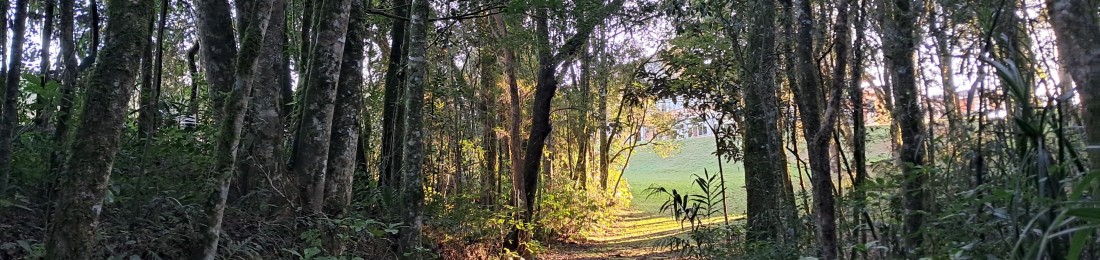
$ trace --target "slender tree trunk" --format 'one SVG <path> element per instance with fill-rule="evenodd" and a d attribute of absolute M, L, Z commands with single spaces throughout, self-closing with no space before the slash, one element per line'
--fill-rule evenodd
<path fill-rule="evenodd" d="M 864 185 L 869 176 L 866 166 L 866 138 L 867 134 L 862 84 L 864 55 L 863 48 L 865 21 L 865 12 L 860 0 L 852 1 L 856 17 L 855 29 L 856 37 L 853 48 L 853 54 L 849 95 L 853 123 L 852 146 L 853 159 L 856 175 L 853 181 L 856 208 L 853 214 L 858 214 L 855 218 L 855 226 L 860 227 L 862 222 L 870 223 L 870 219 L 864 219 L 866 195 Z M 861 228 L 857 230 L 861 243 L 867 243 L 865 232 Z"/>
<path fill-rule="evenodd" d="M 301 27 L 299 32 L 300 42 L 296 66 L 299 75 L 307 75 L 309 66 L 309 56 L 312 48 L 311 39 L 314 37 L 313 32 L 315 21 L 314 15 L 316 11 L 316 7 L 315 0 L 302 0 L 302 10 Z"/>
<path fill-rule="evenodd" d="M 1097 6 L 1094 1 L 1082 0 L 1046 0 L 1051 23 L 1056 36 L 1059 53 L 1064 55 L 1061 58 L 1079 91 L 1084 109 L 1083 116 L 1086 132 L 1086 149 L 1089 160 L 1090 170 L 1094 171 L 1100 169 L 1100 34 L 1095 33 L 1100 30 L 1100 17 L 1097 17 Z"/>
<path fill-rule="evenodd" d="M 0 0 L 0 27 L 8 28 L 9 23 L 9 15 L 11 0 Z M 8 48 L 8 40 L 7 29 L 2 29 L 0 32 L 0 50 L 0 57 L 6 57 L 9 51 Z M 0 72 L 6 71 L 6 65 L 4 62 L 0 62 Z"/>
<path fill-rule="evenodd" d="M 205 207 L 206 219 L 200 228 L 202 242 L 196 244 L 200 247 L 195 253 L 194 258 L 211 260 L 215 258 L 219 242 L 224 213 L 232 179 L 236 170 L 239 145 L 245 117 L 248 110 L 249 98 L 252 88 L 251 80 L 255 69 L 254 65 L 264 42 L 264 35 L 271 16 L 272 6 L 286 4 L 282 0 L 270 1 L 249 1 L 237 0 L 236 5 L 250 5 L 251 14 L 247 13 L 240 13 L 244 19 L 250 19 L 242 28 L 241 47 L 237 57 L 235 67 L 236 75 L 222 111 L 223 116 L 220 126 L 220 131 L 217 141 L 217 146 L 215 168 L 217 186 L 214 194 L 209 197 Z M 222 2 L 213 4 L 229 6 L 224 0 L 204 0 Z M 199 16 L 210 18 L 209 14 Z M 225 46 L 221 48 L 230 48 Z"/>
<path fill-rule="evenodd" d="M 154 97 L 153 81 L 153 49 L 154 43 L 152 38 L 148 38 L 143 41 L 141 64 L 141 78 L 139 92 L 138 123 L 138 135 L 142 142 L 147 144 L 151 139 L 151 130 L 155 124 L 154 115 L 156 109 Z M 156 16 L 152 16 L 146 23 L 147 29 L 152 32 L 155 27 Z"/>
<path fill-rule="evenodd" d="M 578 144 L 578 148 L 576 160 L 576 171 L 579 176 L 579 186 L 581 190 L 587 190 L 588 182 L 588 158 L 589 142 L 591 135 L 589 125 L 589 119 L 591 112 L 591 102 L 590 97 L 592 77 L 591 76 L 591 69 L 592 53 L 586 49 L 582 53 L 581 61 L 580 98 L 580 113 L 576 129 L 576 141 Z"/>
<path fill-rule="evenodd" d="M 609 154 L 611 142 L 611 135 L 608 128 L 610 127 L 607 114 L 608 96 L 609 87 L 605 84 L 600 84 L 599 89 L 599 108 L 597 109 L 599 125 L 599 148 L 598 152 L 600 185 L 601 190 L 606 191 L 609 181 L 609 171 L 610 165 Z"/>
<path fill-rule="evenodd" d="M 25 38 L 27 9 L 27 0 L 17 0 L 14 21 L 12 29 L 13 33 L 7 70 L 5 75 L 4 96 L 0 118 L 0 195 L 6 194 L 7 187 L 12 173 L 13 141 L 15 137 L 19 117 L 17 105 L 20 95 L 20 81 L 22 69 L 23 47 Z"/>
<path fill-rule="evenodd" d="M 89 0 L 88 14 L 90 12 L 90 25 L 89 32 L 91 33 L 91 37 L 88 48 L 87 55 L 81 62 L 78 68 L 78 74 L 91 67 L 95 62 L 98 55 L 100 42 L 100 17 L 98 0 Z M 0 21 L 6 24 L 6 15 L 5 18 Z M 0 6 L 0 8 L 7 10 L 6 6 Z M 0 41 L 4 41 L 1 38 Z"/>
<path fill-rule="evenodd" d="M 904 232 L 905 236 L 903 254 L 911 257 L 919 255 L 918 250 L 923 241 L 922 228 L 925 211 L 925 184 L 927 176 L 918 168 L 924 164 L 924 153 L 921 148 L 924 141 L 924 129 L 917 88 L 914 54 L 918 37 L 914 30 L 916 14 L 911 5 L 911 0 L 895 0 L 889 9 L 893 14 L 889 15 L 886 32 L 883 36 L 884 48 L 887 64 L 894 77 L 892 92 L 895 99 L 893 113 L 893 117 L 898 124 L 901 134 L 901 144 L 899 151 L 899 163 L 904 173 L 903 193 L 904 215 Z"/>
<path fill-rule="evenodd" d="M 959 112 L 958 96 L 954 82 L 953 58 L 946 33 L 950 30 L 949 23 L 951 20 L 948 14 L 947 6 L 941 6 L 939 16 L 933 12 L 929 30 L 935 40 L 935 46 L 939 61 L 938 67 L 941 75 L 940 80 L 944 95 L 944 101 L 945 111 L 948 118 L 948 127 L 953 137 L 962 123 L 962 119 Z"/>
<path fill-rule="evenodd" d="M 187 55 L 187 59 L 190 83 L 189 108 L 189 113 L 197 123 L 199 119 L 199 109 L 200 107 L 198 98 L 199 96 L 199 80 L 200 80 L 196 58 L 199 52 L 201 44 L 197 41 L 192 47 L 188 49 Z"/>
<path fill-rule="evenodd" d="M 71 117 L 76 81 L 77 81 L 77 66 L 76 49 L 74 36 L 75 4 L 75 0 L 61 0 L 60 5 L 60 19 L 59 30 L 60 52 L 62 65 L 61 84 L 59 104 L 59 111 L 56 115 L 56 126 L 52 135 L 52 140 L 56 148 L 53 152 L 50 159 L 50 172 L 55 174 L 61 171 L 63 151 L 62 147 L 66 147 L 68 132 L 68 122 Z"/>
<path fill-rule="evenodd" d="M 326 14 L 323 20 L 318 20 L 316 35 L 310 57 L 308 77 L 303 94 L 300 125 L 298 130 L 292 155 L 291 172 L 302 181 L 298 183 L 302 189 L 302 208 L 313 214 L 321 214 L 324 203 L 325 184 L 336 98 L 349 16 L 351 0 L 324 1 L 317 8 L 318 13 Z"/>
<path fill-rule="evenodd" d="M 162 0 L 157 31 L 156 30 L 157 38 L 154 70 L 153 89 L 154 93 L 153 98 L 154 112 L 150 121 L 148 131 L 154 135 L 158 129 L 160 121 L 159 112 L 159 101 L 160 103 L 163 82 L 164 62 L 164 38 L 170 6 L 171 4 L 169 0 Z"/>
<path fill-rule="evenodd" d="M 72 156 L 69 162 L 67 174 L 63 175 L 56 204 L 59 210 L 54 214 L 52 224 L 48 231 L 46 246 L 47 259 L 90 259 L 96 242 L 96 230 L 115 156 L 118 150 L 120 136 L 124 126 L 127 106 L 138 73 L 142 40 L 151 35 L 143 23 L 154 13 L 152 1 L 109 0 L 108 14 L 111 18 L 107 26 L 108 40 L 101 58 L 102 63 L 95 67 L 89 79 L 83 114 L 72 147 Z"/>
<path fill-rule="evenodd" d="M 814 44 L 812 32 L 813 28 L 813 10 L 808 0 L 797 1 L 797 23 L 799 24 L 794 51 L 796 58 L 794 66 L 798 72 L 799 83 L 794 92 L 802 121 L 804 138 L 807 142 L 813 192 L 816 233 L 822 259 L 838 259 L 837 246 L 834 185 L 830 179 L 830 157 L 829 153 L 836 108 L 831 103 L 839 100 L 839 95 L 845 81 L 847 50 L 847 3 L 838 3 L 837 8 L 837 22 L 833 30 L 838 37 L 834 43 L 836 60 L 831 91 L 834 95 L 828 99 L 830 103 L 828 107 L 822 106 L 825 100 L 823 93 L 824 86 L 817 69 L 813 50 Z"/>
<path fill-rule="evenodd" d="M 160 88 L 162 83 L 164 44 L 164 35 L 169 6 L 169 0 L 161 0 L 160 7 L 159 22 L 157 23 L 156 36 L 156 45 L 148 42 L 150 46 L 146 48 L 146 58 L 150 59 L 143 62 L 143 78 L 141 90 L 139 115 L 138 122 L 138 128 L 139 136 L 148 142 L 154 136 L 159 124 L 159 112 Z M 155 54 L 150 51 L 155 47 Z M 153 23 L 151 18 L 150 25 Z"/>
<path fill-rule="evenodd" d="M 39 33 L 41 37 L 41 41 L 40 58 L 39 63 L 41 76 L 39 84 L 44 88 L 48 85 L 49 79 L 49 74 L 52 39 L 54 28 L 53 24 L 56 0 L 44 0 L 43 29 Z M 41 105 L 36 112 L 32 123 L 36 129 L 45 129 L 49 121 L 52 116 L 53 110 L 56 105 L 55 101 L 45 97 L 40 96 L 36 98 L 35 102 Z"/>
<path fill-rule="evenodd" d="M 752 86 L 742 91 L 745 109 L 743 146 L 744 152 L 744 165 L 746 174 L 748 235 L 751 240 L 780 242 L 792 236 L 794 215 L 793 191 L 785 190 L 783 179 L 788 178 L 786 157 L 782 149 L 782 137 L 778 127 L 779 112 L 777 95 L 778 89 L 774 79 L 779 58 L 774 55 L 776 25 L 774 19 L 776 12 L 775 2 L 764 0 L 753 1 L 748 15 L 762 22 L 749 24 L 746 52 L 751 56 L 744 58 L 747 62 L 744 67 L 742 73 L 746 86 Z"/>
<path fill-rule="evenodd" d="M 575 34 L 566 39 L 563 45 L 553 54 L 550 49 L 550 38 L 547 12 L 545 8 L 540 9 L 540 14 L 535 18 L 536 26 L 536 35 L 539 40 L 539 67 L 533 105 L 531 110 L 532 120 L 523 162 L 523 186 L 525 205 L 523 216 L 524 222 L 531 223 L 534 219 L 534 207 L 543 152 L 546 143 L 546 139 L 551 133 L 550 113 L 552 100 L 557 89 L 556 68 L 568 57 L 575 55 L 588 40 L 596 25 L 602 22 L 610 13 L 618 10 L 623 4 L 624 0 L 616 0 L 597 10 L 590 16 L 580 22 Z M 522 245 L 524 241 L 531 237 L 523 231 L 518 231 L 519 246 L 518 251 L 524 254 L 530 254 Z"/>
<path fill-rule="evenodd" d="M 520 129 L 521 120 L 521 116 L 520 108 L 521 104 L 517 77 L 516 72 L 516 59 L 514 50 L 508 46 L 502 46 L 504 54 L 503 59 L 504 70 L 508 87 L 509 108 L 508 117 L 508 152 L 510 164 L 510 173 L 512 181 L 512 197 L 514 206 L 518 208 L 524 208 L 523 191 L 523 182 L 522 168 L 523 162 L 521 140 L 522 133 Z M 495 28 L 496 38 L 501 39 L 508 36 L 508 32 L 502 14 L 494 14 L 492 17 Z"/>
<path fill-rule="evenodd" d="M 400 172 L 403 146 L 401 142 L 404 138 L 404 112 L 403 100 L 405 75 L 406 43 L 405 45 L 407 23 L 399 19 L 394 19 L 390 34 L 391 40 L 384 88 L 383 107 L 381 161 L 379 174 L 381 186 L 398 187 L 401 182 L 400 177 Z M 397 0 L 397 16 L 408 16 L 408 0 Z"/>
<path fill-rule="evenodd" d="M 495 58 L 495 48 L 488 44 L 481 43 L 478 47 L 480 71 L 480 105 L 482 120 L 482 144 L 484 151 L 484 171 L 481 177 L 481 204 L 485 206 L 495 205 L 496 191 L 492 188 L 499 174 L 497 145 L 499 141 L 496 131 L 498 116 L 494 90 L 498 79 L 495 73 L 498 73 Z M 492 18 L 485 18 L 484 29 L 489 30 L 492 26 Z M 484 36 L 488 37 L 488 32 Z"/>
<path fill-rule="evenodd" d="M 423 223 L 424 192 L 422 181 L 422 164 L 424 157 L 423 111 L 424 101 L 424 89 L 427 84 L 427 58 L 426 54 L 427 44 L 427 34 L 431 24 L 427 21 L 430 7 L 427 0 L 412 0 L 409 24 L 409 40 L 407 66 L 408 79 L 405 86 L 406 94 L 406 110 L 407 114 L 405 128 L 407 132 L 403 144 L 405 145 L 402 172 L 404 206 L 408 208 L 403 217 L 404 221 L 409 225 L 406 232 L 400 233 L 399 248 L 399 253 L 409 253 L 421 246 L 421 231 Z"/>

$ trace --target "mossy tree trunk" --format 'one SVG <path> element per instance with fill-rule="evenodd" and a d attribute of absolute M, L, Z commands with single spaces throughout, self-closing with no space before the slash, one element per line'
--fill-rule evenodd
<path fill-rule="evenodd" d="M 748 28 L 745 64 L 741 72 L 746 88 L 742 93 L 745 110 L 743 135 L 744 165 L 746 174 L 748 238 L 752 240 L 779 243 L 790 237 L 795 226 L 794 221 L 795 217 L 793 192 L 784 184 L 788 181 L 787 163 L 782 144 L 782 133 L 779 129 L 779 101 L 777 95 L 779 88 L 775 82 L 776 66 L 780 61 L 775 53 L 776 3 L 772 1 L 758 0 L 750 3 L 748 17 L 754 20 Z"/>
<path fill-rule="evenodd" d="M 923 242 L 922 228 L 926 212 L 925 184 L 927 177 L 920 168 L 925 162 L 924 155 L 926 151 L 922 151 L 925 136 L 924 125 L 922 118 L 923 113 L 920 105 L 914 56 L 918 36 L 914 29 L 917 11 L 913 9 L 912 0 L 895 0 L 887 4 L 888 12 L 884 32 L 882 36 L 887 67 L 893 78 L 891 89 L 894 100 L 892 115 L 900 131 L 901 142 L 898 151 L 898 161 L 903 171 L 903 185 L 904 231 L 905 237 L 901 253 L 909 257 L 920 255 L 917 251 Z"/>
<path fill-rule="evenodd" d="M 82 116 L 73 143 L 67 172 L 63 175 L 56 204 L 58 211 L 54 214 L 48 232 L 46 245 L 47 259 L 89 259 L 96 244 L 96 229 L 113 164 L 119 145 L 120 136 L 125 124 L 127 106 L 137 77 L 143 39 L 150 37 L 150 33 L 143 23 L 154 14 L 153 1 L 110 0 L 108 6 L 107 41 L 98 65 L 94 67 L 89 79 Z"/>
<path fill-rule="evenodd" d="M 291 172 L 300 180 L 302 208 L 312 214 L 321 214 L 324 203 L 324 194 L 334 112 L 349 16 L 351 0 L 340 0 L 338 1 L 324 1 L 316 10 L 317 22 L 311 49 L 308 76 L 303 94 L 301 106 L 301 119 L 296 135 L 291 161 Z"/>

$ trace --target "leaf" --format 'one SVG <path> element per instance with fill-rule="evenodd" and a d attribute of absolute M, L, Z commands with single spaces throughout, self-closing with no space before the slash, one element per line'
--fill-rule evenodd
<path fill-rule="evenodd" d="M 1076 217 L 1095 222 L 1100 222 L 1100 208 L 1073 208 L 1075 209 L 1070 209 L 1066 211 L 1067 215 Z"/>
<path fill-rule="evenodd" d="M 1076 233 L 1072 236 L 1070 242 L 1071 242 L 1070 247 L 1068 251 L 1067 259 L 1080 259 L 1080 256 L 1087 242 L 1091 241 L 1091 237 L 1095 230 L 1094 228 L 1090 228 Z"/>
<path fill-rule="evenodd" d="M 317 255 L 321 252 L 321 249 L 320 249 L 316 247 L 311 247 L 303 250 L 303 251 L 305 258 L 312 258 Z"/>

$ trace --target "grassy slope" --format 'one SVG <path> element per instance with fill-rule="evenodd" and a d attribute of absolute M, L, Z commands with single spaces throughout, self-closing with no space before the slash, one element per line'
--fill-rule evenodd
<path fill-rule="evenodd" d="M 699 189 L 692 184 L 693 174 L 703 175 L 705 169 L 713 174 L 718 173 L 718 162 L 713 153 L 716 147 L 711 136 L 683 140 L 679 151 L 665 158 L 660 157 L 649 147 L 638 148 L 624 174 L 624 180 L 630 187 L 630 191 L 634 197 L 633 204 L 638 210 L 656 214 L 666 197 L 654 196 L 648 199 L 643 191 L 652 185 L 657 185 L 682 192 L 686 190 L 692 194 L 699 193 Z M 723 166 L 726 179 L 728 204 L 730 214 L 744 213 L 745 207 L 744 170 L 740 162 L 724 162 Z M 882 160 L 889 157 L 888 133 L 886 127 L 870 127 L 868 137 L 868 160 L 873 161 Z M 790 175 L 797 177 L 798 173 L 794 168 L 794 160 L 791 156 L 788 160 L 791 165 Z M 799 189 L 798 178 L 793 178 L 795 189 Z M 800 149 L 805 146 L 800 142 Z"/>

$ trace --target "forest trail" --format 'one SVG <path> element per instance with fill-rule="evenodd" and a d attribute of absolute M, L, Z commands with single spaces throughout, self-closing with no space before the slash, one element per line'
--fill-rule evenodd
<path fill-rule="evenodd" d="M 661 239 L 684 234 L 689 229 L 682 229 L 678 221 L 669 216 L 663 215 L 655 215 L 651 213 L 635 210 L 627 210 L 616 213 L 619 219 L 607 232 L 584 238 L 577 242 L 555 242 L 549 246 L 549 252 L 542 255 L 537 259 L 558 260 L 630 259 L 644 260 L 659 259 L 681 259 L 678 253 L 672 252 L 667 248 L 659 247 L 656 242 Z M 722 217 L 716 217 L 705 220 L 706 224 L 722 222 Z M 731 221 L 740 217 L 730 216 Z"/>

